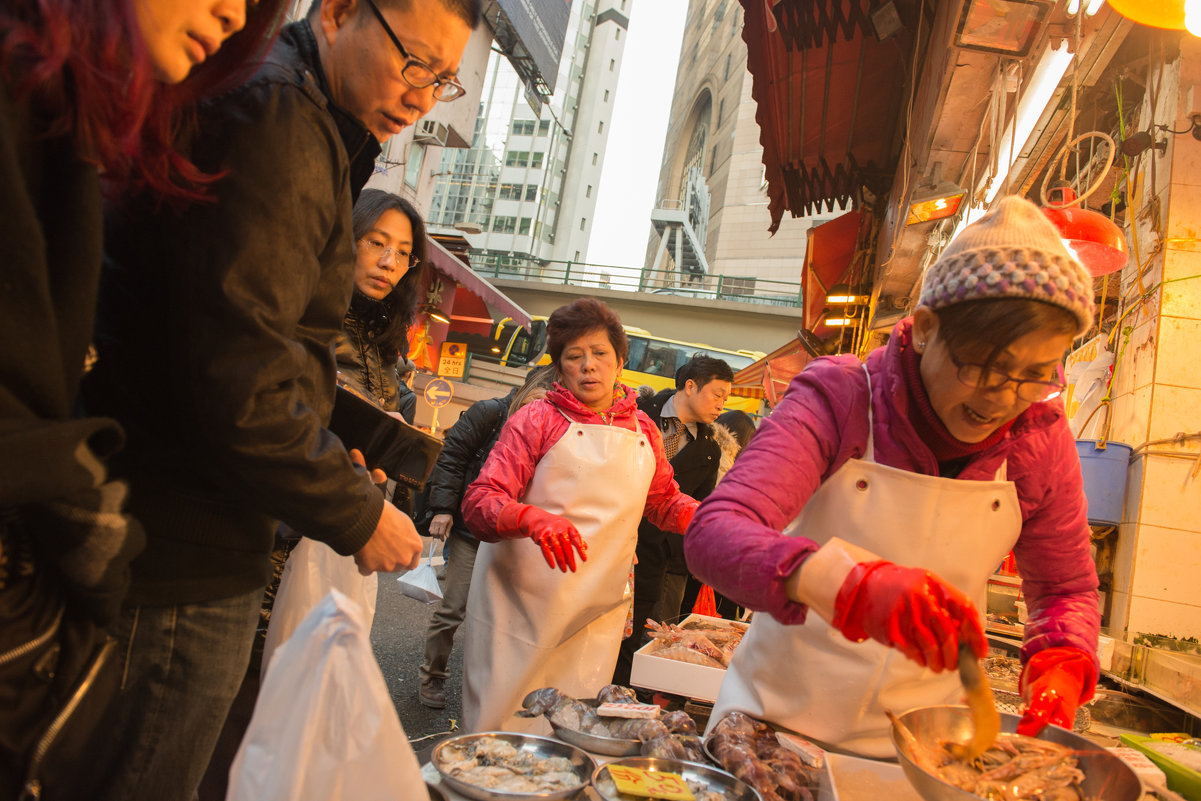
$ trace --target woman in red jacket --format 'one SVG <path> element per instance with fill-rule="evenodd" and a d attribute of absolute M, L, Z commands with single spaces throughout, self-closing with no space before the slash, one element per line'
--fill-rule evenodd
<path fill-rule="evenodd" d="M 612 676 L 625 622 L 627 601 L 624 590 L 634 555 L 639 521 L 644 515 L 663 530 L 683 533 L 697 504 L 678 490 L 656 426 L 636 406 L 636 392 L 617 382 L 629 350 L 619 318 L 599 300 L 584 298 L 556 310 L 548 320 L 548 350 L 560 380 L 544 399 L 530 404 L 511 416 L 476 481 L 467 489 L 462 506 L 466 524 L 483 543 L 478 552 L 467 609 L 470 625 L 465 654 L 463 716 L 466 731 L 546 728 L 544 720 L 512 718 L 528 691 L 553 685 L 571 697 L 592 697 Z"/>

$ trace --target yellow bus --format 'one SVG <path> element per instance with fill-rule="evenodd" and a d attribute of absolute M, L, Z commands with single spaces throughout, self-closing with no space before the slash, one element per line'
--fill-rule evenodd
<path fill-rule="evenodd" d="M 719 348 L 699 343 L 679 341 L 657 336 L 641 328 L 625 326 L 629 347 L 629 357 L 622 374 L 622 382 L 634 388 L 646 384 L 656 391 L 675 387 L 675 372 L 696 353 L 724 360 L 735 373 L 766 355 L 757 351 Z M 545 317 L 532 320 L 530 333 L 508 320 L 494 324 L 491 341 L 486 351 L 479 354 L 497 360 L 503 365 L 544 364 L 550 362 L 546 351 Z M 731 396 L 726 403 L 726 409 L 739 409 L 753 415 L 759 414 L 761 400 Z"/>

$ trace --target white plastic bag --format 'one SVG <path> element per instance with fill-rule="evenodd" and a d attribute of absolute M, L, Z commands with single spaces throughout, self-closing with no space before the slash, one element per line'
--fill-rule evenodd
<path fill-rule="evenodd" d="M 227 801 L 328 801 L 335 798 L 359 801 L 429 800 L 419 764 L 403 730 L 369 641 L 369 626 L 361 607 L 334 589 L 314 607 L 288 640 L 279 647 L 262 684 L 253 715 L 231 768 Z"/>
<path fill-rule="evenodd" d="M 353 556 L 341 556 L 323 543 L 303 537 L 289 555 L 272 610 L 264 647 L 261 676 L 265 678 L 273 652 L 287 640 L 309 613 L 332 589 L 336 589 L 362 607 L 369 632 L 374 615 L 379 580 L 375 574 L 365 577 L 360 575 Z"/>
<path fill-rule="evenodd" d="M 406 573 L 397 579 L 404 595 L 427 604 L 432 604 L 442 599 L 443 594 L 432 564 L 434 545 L 431 540 L 429 557 L 425 563 Z"/>

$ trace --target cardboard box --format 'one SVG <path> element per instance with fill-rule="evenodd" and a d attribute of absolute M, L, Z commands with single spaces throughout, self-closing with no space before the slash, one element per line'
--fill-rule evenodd
<path fill-rule="evenodd" d="M 715 701 L 726 671 L 722 668 L 701 665 L 655 656 L 665 645 L 659 640 L 652 640 L 634 654 L 630 682 L 634 686 L 711 702 Z M 720 618 L 691 614 L 680 623 L 685 628 L 690 621 L 703 620 L 724 628 L 740 628 L 744 630 L 747 625 Z"/>
<path fill-rule="evenodd" d="M 908 781 L 900 765 L 838 754 L 828 753 L 825 763 L 825 769 L 818 795 L 818 801 L 901 801 L 921 801 L 921 797 Z"/>

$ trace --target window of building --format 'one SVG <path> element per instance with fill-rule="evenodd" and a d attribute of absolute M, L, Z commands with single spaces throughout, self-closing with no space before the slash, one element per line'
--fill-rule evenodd
<path fill-rule="evenodd" d="M 621 28 L 617 26 L 615 33 L 615 41 L 616 41 L 620 40 L 621 36 Z"/>
<path fill-rule="evenodd" d="M 574 256 L 574 261 L 579 262 L 581 256 L 581 252 L 578 250 L 576 250 Z"/>
<path fill-rule="evenodd" d="M 512 133 L 516 135 L 533 135 L 534 129 L 535 121 L 531 120 L 514 120 L 512 124 Z"/>
<path fill-rule="evenodd" d="M 592 165 L 597 165 L 598 161 L 598 154 L 594 152 L 592 159 Z"/>
<path fill-rule="evenodd" d="M 530 153 L 527 151 L 510 151 L 506 153 L 505 162 L 505 166 L 514 167 L 523 167 L 528 166 Z"/>
<path fill-rule="evenodd" d="M 416 188 L 418 185 L 425 155 L 425 146 L 420 143 L 414 142 L 410 144 L 405 166 L 404 182 L 407 186 Z"/>
<path fill-rule="evenodd" d="M 525 200 L 531 202 L 536 200 L 538 187 L 536 184 L 530 184 L 525 186 Z"/>
<path fill-rule="evenodd" d="M 518 235 L 529 235 L 531 224 L 531 218 L 524 217 L 519 220 Z"/>
<path fill-rule="evenodd" d="M 538 125 L 538 135 L 544 135 L 548 134 L 549 130 L 550 120 L 539 120 Z"/>
<path fill-rule="evenodd" d="M 620 8 L 623 12 L 626 8 L 626 0 L 621 0 L 621 3 Z"/>
<path fill-rule="evenodd" d="M 730 53 L 728 53 L 727 58 L 725 64 L 724 72 L 724 76 L 723 80 L 728 80 L 730 73 L 733 52 Z"/>
<path fill-rule="evenodd" d="M 491 231 L 498 233 L 513 233 L 517 222 L 516 217 L 508 216 L 498 216 L 493 218 Z"/>
<path fill-rule="evenodd" d="M 541 152 L 535 152 L 531 155 L 530 162 L 530 166 L 535 169 L 539 169 L 542 167 L 544 154 Z"/>
<path fill-rule="evenodd" d="M 593 186 L 589 185 L 586 188 L 586 198 L 590 198 L 591 196 L 592 187 Z"/>
<path fill-rule="evenodd" d="M 711 175 L 714 168 L 717 160 L 717 155 L 718 147 L 716 144 L 713 146 L 712 153 L 710 163 L 710 167 L 709 174 Z"/>
<path fill-rule="evenodd" d="M 581 218 L 580 225 L 580 230 L 584 232 L 586 225 L 586 218 Z"/>
<path fill-rule="evenodd" d="M 520 200 L 522 192 L 522 184 L 501 184 L 499 190 L 498 197 L 502 200 Z"/>
<path fill-rule="evenodd" d="M 603 94 L 603 102 L 607 102 L 609 98 L 610 91 L 609 90 L 605 90 Z"/>
<path fill-rule="evenodd" d="M 719 106 L 715 128 L 721 125 L 723 120 L 724 114 L 724 99 L 719 101 Z"/>
<path fill-rule="evenodd" d="M 601 121 L 598 124 L 598 134 L 603 134 L 604 127 L 604 123 L 605 122 Z"/>
<path fill-rule="evenodd" d="M 610 61 L 609 70 L 611 71 L 615 71 L 615 59 L 611 59 Z"/>

